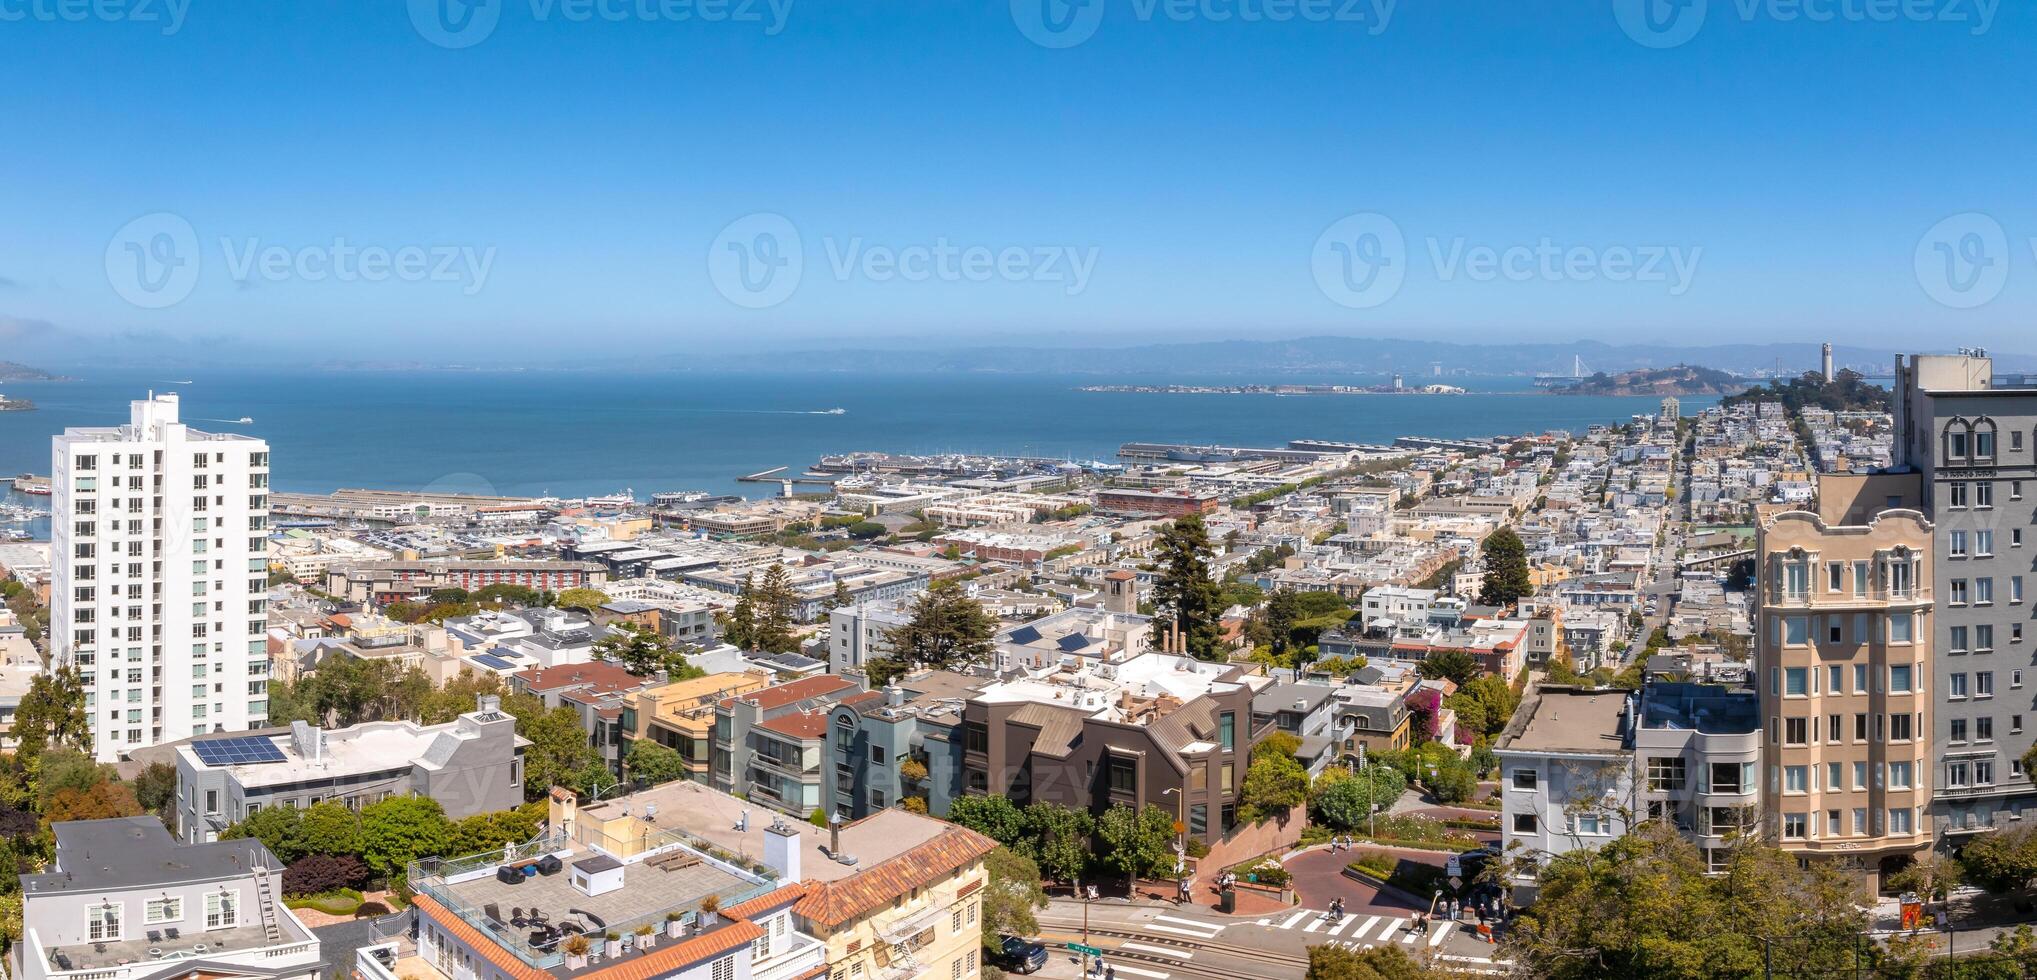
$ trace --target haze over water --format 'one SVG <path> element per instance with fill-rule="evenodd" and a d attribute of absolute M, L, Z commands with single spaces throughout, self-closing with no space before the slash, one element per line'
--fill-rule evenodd
<path fill-rule="evenodd" d="M 1439 380 L 1474 390 L 1461 396 L 1365 395 L 1333 396 L 1209 395 L 1080 392 L 1083 384 L 1380 383 L 1373 376 L 1285 376 L 1261 379 L 1126 376 L 759 374 L 389 371 L 231 371 L 191 373 L 94 371 L 72 382 L 10 382 L 0 389 L 37 402 L 38 411 L 0 414 L 0 474 L 48 473 L 50 437 L 68 426 L 112 426 L 127 421 L 127 403 L 154 390 L 182 395 L 184 419 L 196 428 L 254 434 L 271 442 L 277 490 L 311 492 L 354 487 L 567 496 L 686 489 L 764 496 L 776 485 L 738 483 L 735 477 L 785 465 L 795 474 L 826 454 L 863 450 L 909 453 L 964 452 L 1112 460 L 1120 443 L 1138 441 L 1267 446 L 1301 438 L 1383 443 L 1403 434 L 1457 438 L 1583 428 L 1658 410 L 1659 399 L 1551 396 L 1535 392 L 1526 378 L 1407 378 L 1410 385 Z M 1686 414 L 1716 401 L 1716 397 L 1681 398 Z"/>

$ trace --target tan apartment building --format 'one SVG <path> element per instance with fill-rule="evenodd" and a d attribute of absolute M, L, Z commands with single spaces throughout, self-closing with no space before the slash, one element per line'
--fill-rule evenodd
<path fill-rule="evenodd" d="M 769 687 L 772 681 L 767 673 L 746 671 L 712 674 L 624 694 L 619 726 L 622 758 L 627 758 L 628 742 L 645 737 L 678 752 L 686 764 L 689 779 L 704 782 L 709 778 L 712 734 L 716 705 L 725 698 L 751 694 Z"/>
<path fill-rule="evenodd" d="M 883 979 L 972 980 L 982 977 L 982 893 L 988 881 L 983 859 L 997 845 L 991 839 L 958 825 L 917 846 L 844 879 L 806 884 L 806 894 L 792 906 L 793 917 L 826 946 L 831 980 Z"/>
<path fill-rule="evenodd" d="M 1933 671 L 1931 562 L 1933 526 L 1917 508 L 1917 480 L 1906 476 L 1827 475 L 1821 480 L 1818 511 L 1767 509 L 1760 515 L 1757 546 L 1760 606 L 1756 654 L 1764 753 L 1763 826 L 1782 848 L 1803 860 L 1834 859 L 1875 887 L 1930 847 L 1931 753 L 1927 687 Z"/>

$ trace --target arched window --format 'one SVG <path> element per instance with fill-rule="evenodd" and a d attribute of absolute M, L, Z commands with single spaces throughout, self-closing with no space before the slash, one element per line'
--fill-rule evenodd
<path fill-rule="evenodd" d="M 1972 432 L 1972 455 L 1977 462 L 1992 462 L 1996 454 L 1996 424 L 1992 419 L 1983 417 L 1974 424 Z"/>
<path fill-rule="evenodd" d="M 1943 435 L 1943 449 L 1945 462 L 1949 464 L 1968 462 L 1972 454 L 1973 425 L 1964 419 L 1955 418 L 1947 422 Z"/>

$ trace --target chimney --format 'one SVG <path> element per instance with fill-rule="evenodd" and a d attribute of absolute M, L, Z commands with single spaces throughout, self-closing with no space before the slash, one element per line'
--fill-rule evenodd
<path fill-rule="evenodd" d="M 789 884 L 801 880 L 801 834 L 778 816 L 764 832 L 764 844 L 763 863 L 777 873 L 781 884 Z"/>

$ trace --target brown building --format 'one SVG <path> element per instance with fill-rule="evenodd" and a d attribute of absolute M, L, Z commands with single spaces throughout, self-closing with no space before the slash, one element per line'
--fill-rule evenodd
<path fill-rule="evenodd" d="M 1764 733 L 1763 823 L 1781 847 L 1805 860 L 1830 858 L 1877 886 L 1930 846 L 1931 757 L 1928 682 L 1932 676 L 1932 524 L 1919 512 L 1899 505 L 1916 501 L 1915 478 L 1835 475 L 1821 479 L 1819 512 L 1765 510 L 1758 527 L 1759 601 L 1756 671 Z"/>
<path fill-rule="evenodd" d="M 1100 490 L 1097 495 L 1096 509 L 1110 512 L 1134 514 L 1149 514 L 1173 517 L 1213 513 L 1218 509 L 1219 499 L 1216 495 L 1203 493 L 1155 491 L 1115 488 Z"/>
<path fill-rule="evenodd" d="M 1027 677 L 991 685 L 969 700 L 964 710 L 963 794 L 1006 796 L 1021 807 L 1038 799 L 1100 813 L 1119 803 L 1139 808 L 1154 804 L 1174 813 L 1190 834 L 1214 843 L 1234 824 L 1251 745 L 1273 725 L 1254 729 L 1252 708 L 1255 691 L 1268 682 L 1237 667 L 1159 653 L 1148 653 L 1117 662 L 1089 662 L 1039 678 Z"/>

